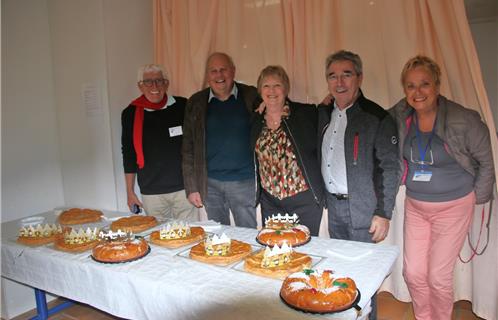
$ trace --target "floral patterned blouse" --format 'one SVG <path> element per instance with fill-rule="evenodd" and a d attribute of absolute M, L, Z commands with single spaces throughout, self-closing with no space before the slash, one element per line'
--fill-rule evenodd
<path fill-rule="evenodd" d="M 282 126 L 274 130 L 269 129 L 265 124 L 256 143 L 256 153 L 259 164 L 259 173 L 262 187 L 267 192 L 273 196 L 281 200 L 309 189 L 308 185 L 298 164 L 292 143 Z"/>

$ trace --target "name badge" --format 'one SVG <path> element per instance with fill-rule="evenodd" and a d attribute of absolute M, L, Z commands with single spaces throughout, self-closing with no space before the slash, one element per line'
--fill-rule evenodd
<path fill-rule="evenodd" d="M 431 181 L 432 173 L 431 171 L 422 171 L 418 170 L 414 172 L 414 173 L 412 181 L 427 182 Z"/>
<path fill-rule="evenodd" d="M 169 133 L 171 138 L 172 137 L 179 136 L 183 134 L 182 129 L 182 127 L 180 126 L 175 126 L 177 127 L 173 127 L 169 128 Z"/>

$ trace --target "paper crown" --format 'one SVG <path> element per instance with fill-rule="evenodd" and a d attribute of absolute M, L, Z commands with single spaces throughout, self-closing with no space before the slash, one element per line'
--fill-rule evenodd
<path fill-rule="evenodd" d="M 89 242 L 94 241 L 98 239 L 98 230 L 97 228 L 91 229 L 89 227 L 85 230 L 84 228 L 79 228 L 76 232 L 74 228 L 73 230 L 72 228 L 70 232 L 65 232 L 64 235 L 64 242 L 70 244 L 80 244 Z"/>
<path fill-rule="evenodd" d="M 207 238 L 205 241 L 205 251 L 208 256 L 223 256 L 227 255 L 230 249 L 231 241 L 230 237 L 229 239 L 224 233 L 219 237 L 216 234 L 212 237 Z"/>
<path fill-rule="evenodd" d="M 292 246 L 287 245 L 285 241 L 280 248 L 277 244 L 271 249 L 267 246 L 265 250 L 261 264 L 262 267 L 266 268 L 280 266 L 290 262 L 291 258 L 291 255 L 293 251 Z"/>
<path fill-rule="evenodd" d="M 62 229 L 60 225 L 52 224 L 39 224 L 34 226 L 30 225 L 26 227 L 21 228 L 19 231 L 19 236 L 22 237 L 49 237 L 57 233 L 62 233 Z"/>
<path fill-rule="evenodd" d="M 162 227 L 159 232 L 160 238 L 161 239 L 177 239 L 184 238 L 190 235 L 190 227 L 188 223 L 182 223 L 184 222 L 176 223 L 176 222 L 172 224 L 172 225 L 168 223 L 167 225 Z"/>
<path fill-rule="evenodd" d="M 272 215 L 272 216 L 265 219 L 265 225 L 269 223 L 287 223 L 296 224 L 299 222 L 299 218 L 297 214 L 294 213 L 291 217 L 287 212 L 285 215 L 281 215 L 279 212 L 277 215 Z"/>

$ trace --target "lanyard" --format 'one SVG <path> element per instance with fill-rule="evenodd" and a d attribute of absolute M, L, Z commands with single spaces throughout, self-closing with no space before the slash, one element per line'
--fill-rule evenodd
<path fill-rule="evenodd" d="M 436 121 L 434 121 L 434 123 L 430 136 L 426 145 L 424 149 L 422 149 L 422 140 L 418 122 L 417 115 L 418 114 L 414 113 L 414 117 L 416 125 L 415 127 L 416 131 L 416 135 L 419 154 L 420 160 L 420 167 L 422 170 L 427 167 L 426 166 L 425 156 L 432 142 L 435 133 Z"/>

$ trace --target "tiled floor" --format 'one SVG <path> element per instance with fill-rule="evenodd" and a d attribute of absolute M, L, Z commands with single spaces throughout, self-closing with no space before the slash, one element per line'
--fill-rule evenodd
<path fill-rule="evenodd" d="M 378 296 L 378 320 L 415 320 L 411 304 L 397 301 L 390 293 L 385 292 L 381 292 Z M 120 319 L 85 305 L 77 304 L 58 313 L 50 317 L 51 320 L 101 320 Z M 459 301 L 454 304 L 454 311 L 452 320 L 475 320 L 482 319 L 473 314 L 471 302 L 466 301 Z M 35 315 L 34 310 L 12 319 L 15 320 L 25 320 Z M 53 301 L 48 305 L 54 305 L 58 303 L 57 301 Z"/>

